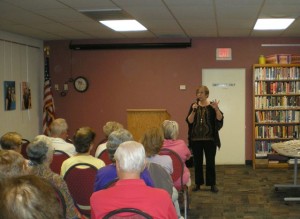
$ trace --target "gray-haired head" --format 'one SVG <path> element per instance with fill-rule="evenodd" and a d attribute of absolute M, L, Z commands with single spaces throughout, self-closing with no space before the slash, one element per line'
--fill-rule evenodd
<path fill-rule="evenodd" d="M 62 135 L 63 133 L 67 133 L 68 129 L 68 125 L 65 119 L 61 118 L 59 118 L 55 119 L 50 125 L 50 129 L 51 135 L 53 137 L 58 137 Z"/>
<path fill-rule="evenodd" d="M 26 151 L 29 159 L 33 165 L 37 165 L 42 164 L 46 162 L 50 162 L 49 163 L 52 161 L 54 148 L 53 147 L 51 141 L 48 136 L 42 135 L 37 135 L 33 140 L 28 146 Z"/>
<path fill-rule="evenodd" d="M 165 120 L 162 125 L 163 130 L 164 134 L 164 138 L 167 139 L 169 139 L 176 140 L 178 136 L 179 132 L 179 127 L 177 122 L 175 121 L 169 120 Z"/>
<path fill-rule="evenodd" d="M 144 170 L 145 166 L 145 157 L 146 157 L 144 148 L 142 144 L 135 141 L 128 141 L 120 144 L 115 153 L 115 159 L 117 163 L 118 168 L 123 172 L 130 173 L 140 173 Z"/>
<path fill-rule="evenodd" d="M 120 129 L 115 131 L 114 131 L 108 136 L 108 140 L 106 145 L 108 150 L 109 156 L 112 161 L 114 161 L 114 155 L 116 151 L 120 144 L 127 141 L 131 141 L 133 140 L 133 136 L 132 135 L 128 130 L 124 129 Z"/>

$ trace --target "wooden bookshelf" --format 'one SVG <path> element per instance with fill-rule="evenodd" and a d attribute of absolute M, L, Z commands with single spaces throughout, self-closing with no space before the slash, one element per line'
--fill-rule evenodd
<path fill-rule="evenodd" d="M 291 140 L 295 139 L 299 139 L 300 135 L 300 64 L 264 64 L 266 65 L 255 64 L 253 67 L 253 129 L 253 168 L 289 168 L 291 165 L 287 162 L 280 160 L 268 160 L 274 152 L 271 147 L 272 143 Z"/>

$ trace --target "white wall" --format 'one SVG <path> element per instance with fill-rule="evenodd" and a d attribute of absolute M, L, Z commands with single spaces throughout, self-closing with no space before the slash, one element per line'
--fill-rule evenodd
<path fill-rule="evenodd" d="M 0 136 L 9 131 L 15 131 L 21 134 L 26 139 L 30 140 L 36 135 L 41 133 L 42 122 L 43 90 L 44 73 L 43 46 L 43 41 L 37 40 L 22 36 L 0 31 L 0 119 Z M 5 111 L 5 102 L 4 81 L 15 81 L 16 93 L 16 110 Z M 31 88 L 32 104 L 32 108 L 28 110 L 22 110 L 21 105 L 21 82 L 25 81 L 28 82 Z"/>

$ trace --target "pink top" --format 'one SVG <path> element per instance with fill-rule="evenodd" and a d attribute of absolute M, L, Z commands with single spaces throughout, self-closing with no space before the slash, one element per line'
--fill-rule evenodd
<path fill-rule="evenodd" d="M 121 208 L 136 208 L 141 210 L 151 215 L 155 219 L 177 219 L 177 214 L 171 199 L 169 195 L 166 191 L 162 189 L 154 188 L 147 186 L 143 180 L 139 179 L 122 179 L 117 181 L 115 185 L 107 189 L 100 190 L 93 193 L 90 199 L 91 207 L 91 219 L 100 219 L 104 217 L 107 213 L 113 210 Z M 129 216 L 128 213 L 122 214 Z"/>
<path fill-rule="evenodd" d="M 181 158 L 184 164 L 183 185 L 184 183 L 184 185 L 189 181 L 190 177 L 190 172 L 188 168 L 186 167 L 185 162 L 190 158 L 191 154 L 191 153 L 185 142 L 182 140 L 177 140 L 165 139 L 163 143 L 163 147 L 161 148 L 167 148 L 172 150 L 176 152 Z M 174 184 L 175 187 L 179 187 L 180 185 L 180 180 L 177 180 Z"/>

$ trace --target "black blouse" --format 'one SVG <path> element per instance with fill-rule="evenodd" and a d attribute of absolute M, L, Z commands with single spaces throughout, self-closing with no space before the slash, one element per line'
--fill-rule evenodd
<path fill-rule="evenodd" d="M 216 146 L 220 147 L 221 145 L 218 132 L 222 127 L 223 123 L 224 115 L 221 121 L 217 120 L 216 112 L 215 111 L 211 105 L 205 106 L 204 107 L 200 106 L 197 109 L 195 113 L 194 120 L 191 124 L 190 122 L 189 124 L 188 117 L 193 109 L 192 108 L 192 103 L 187 117 L 186 118 L 189 127 L 189 131 L 188 136 L 190 141 L 200 141 L 209 140 L 214 141 Z M 221 111 L 222 115 L 224 114 Z"/>

